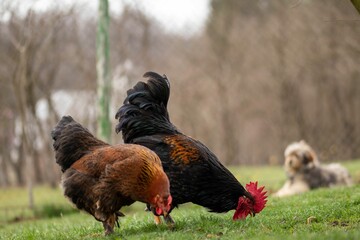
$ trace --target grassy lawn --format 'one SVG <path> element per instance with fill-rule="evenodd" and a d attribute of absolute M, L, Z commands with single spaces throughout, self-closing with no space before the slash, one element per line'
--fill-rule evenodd
<path fill-rule="evenodd" d="M 344 164 L 350 171 L 357 184 L 350 188 L 321 189 L 301 195 L 279 199 L 270 196 L 266 208 L 258 216 L 241 221 L 232 221 L 233 210 L 226 214 L 216 214 L 207 212 L 204 208 L 190 204 L 183 205 L 171 213 L 177 224 L 172 230 L 165 225 L 156 226 L 150 213 L 143 212 L 144 204 L 137 203 L 123 210 L 126 216 L 120 220 L 120 228 L 115 229 L 116 234 L 110 237 L 104 237 L 101 224 L 88 215 L 74 210 L 61 193 L 59 189 L 52 189 L 45 187 L 39 187 L 35 189 L 35 197 L 36 211 L 24 210 L 18 211 L 12 210 L 0 212 L 0 239 L 360 239 L 360 160 Z M 251 180 L 257 180 L 271 192 L 276 191 L 283 183 L 285 179 L 284 173 L 280 167 L 230 167 L 231 171 L 245 184 Z M 24 188 L 1 189 L 0 202 L 0 209 L 26 206 L 27 193 Z M 19 214 L 27 221 L 14 221 Z"/>

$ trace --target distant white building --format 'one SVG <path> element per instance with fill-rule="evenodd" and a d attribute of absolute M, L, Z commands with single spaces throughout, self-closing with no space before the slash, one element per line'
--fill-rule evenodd
<path fill-rule="evenodd" d="M 86 127 L 91 131 L 95 131 L 96 117 L 96 93 L 92 91 L 86 90 L 60 90 L 53 93 L 51 97 L 54 108 L 57 114 L 61 117 L 65 115 L 71 115 L 75 120 L 79 122 Z M 48 103 L 46 99 L 40 99 L 36 105 L 36 114 L 39 119 L 45 124 L 47 124 L 50 114 Z"/>

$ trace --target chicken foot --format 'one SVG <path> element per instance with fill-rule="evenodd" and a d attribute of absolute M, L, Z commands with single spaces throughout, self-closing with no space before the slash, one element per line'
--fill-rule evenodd
<path fill-rule="evenodd" d="M 156 225 L 157 225 L 161 224 L 162 220 L 161 220 L 160 216 L 158 216 L 154 215 L 154 220 Z"/>
<path fill-rule="evenodd" d="M 169 213 L 168 215 L 164 216 L 164 220 L 167 225 L 173 227 L 175 224 L 175 222 L 170 215 Z"/>
<path fill-rule="evenodd" d="M 175 224 L 175 223 L 171 216 L 169 214 L 165 216 L 163 216 L 165 222 L 169 227 L 173 227 Z M 154 220 L 156 225 L 162 224 L 161 223 L 162 221 L 160 216 L 158 216 L 154 215 Z"/>
<path fill-rule="evenodd" d="M 105 235 L 108 235 L 113 233 L 114 231 L 115 222 L 117 222 L 117 218 L 118 218 L 115 212 L 111 217 L 109 217 L 106 221 L 102 222 L 103 224 L 104 229 L 105 231 Z"/>
<path fill-rule="evenodd" d="M 116 213 L 115 211 L 116 219 L 116 224 L 118 228 L 120 228 L 119 219 L 117 218 L 121 217 L 124 217 L 126 215 L 122 213 L 123 212 L 117 211 Z"/>

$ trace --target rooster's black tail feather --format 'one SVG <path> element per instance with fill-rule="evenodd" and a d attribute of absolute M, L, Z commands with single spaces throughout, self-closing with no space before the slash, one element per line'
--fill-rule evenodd
<path fill-rule="evenodd" d="M 126 99 L 116 114 L 115 118 L 120 120 L 116 127 L 116 132 L 118 133 L 122 131 L 124 142 L 128 143 L 132 142 L 135 138 L 155 134 L 169 134 L 178 133 L 177 129 L 170 121 L 167 109 L 167 105 L 170 93 L 170 83 L 165 75 L 162 76 L 154 72 L 146 72 L 143 77 L 149 78 L 147 82 L 138 82 L 133 88 L 128 90 Z"/>

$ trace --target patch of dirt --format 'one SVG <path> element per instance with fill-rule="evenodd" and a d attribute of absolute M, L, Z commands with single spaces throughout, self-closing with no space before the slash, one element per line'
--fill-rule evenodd
<path fill-rule="evenodd" d="M 338 226 L 345 227 L 349 226 L 349 222 L 345 221 L 336 221 L 338 220 L 331 222 L 331 226 L 335 226 L 333 227 Z"/>

